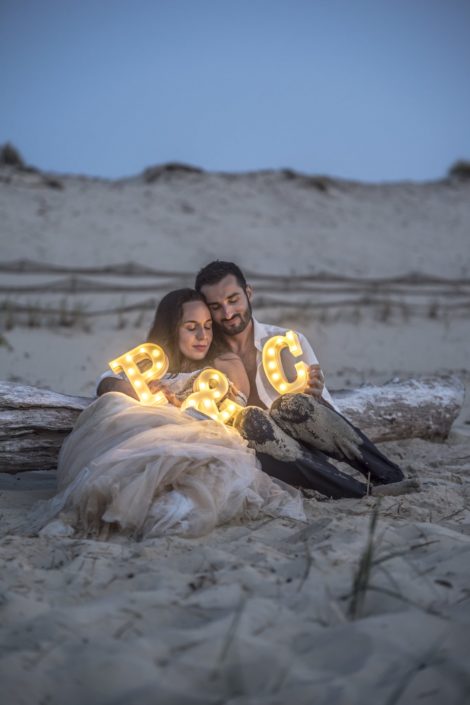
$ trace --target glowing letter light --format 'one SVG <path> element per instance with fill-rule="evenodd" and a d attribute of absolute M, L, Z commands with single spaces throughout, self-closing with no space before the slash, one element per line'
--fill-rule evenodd
<path fill-rule="evenodd" d="M 110 362 L 109 365 L 114 372 L 118 373 L 122 370 L 131 384 L 141 402 L 150 405 L 158 405 L 167 403 L 167 400 L 163 392 L 152 393 L 148 386 L 148 381 L 159 379 L 165 375 L 168 369 L 169 363 L 167 356 L 161 347 L 152 343 L 143 343 Z M 144 360 L 151 361 L 151 366 L 143 372 L 140 371 L 138 364 Z"/>
<path fill-rule="evenodd" d="M 293 382 L 289 382 L 285 374 L 281 358 L 281 352 L 284 348 L 288 348 L 291 354 L 295 357 L 302 355 L 302 348 L 297 335 L 294 331 L 290 330 L 284 335 L 278 335 L 269 339 L 263 347 L 262 356 L 264 370 L 271 385 L 281 394 L 302 392 L 307 387 L 308 381 L 308 365 L 302 361 L 295 363 L 295 368 L 297 373 L 297 377 Z"/>
<path fill-rule="evenodd" d="M 194 408 L 215 420 L 220 422 L 227 423 L 233 416 L 242 407 L 234 401 L 226 400 L 221 404 L 220 411 L 217 404 L 227 393 L 229 389 L 229 383 L 227 378 L 224 374 L 214 368 L 203 369 L 194 382 L 194 392 L 186 398 L 181 407 L 183 411 L 188 408 Z"/>

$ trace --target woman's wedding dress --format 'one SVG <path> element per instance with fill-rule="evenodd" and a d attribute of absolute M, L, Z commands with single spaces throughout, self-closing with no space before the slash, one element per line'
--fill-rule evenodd
<path fill-rule="evenodd" d="M 29 529 L 46 533 L 73 533 L 105 537 L 111 529 L 140 538 L 174 534 L 189 536 L 199 536 L 232 519 L 254 519 L 261 513 L 305 520 L 300 491 L 271 478 L 261 471 L 254 453 L 235 430 L 209 419 L 201 420 L 172 406 L 146 406 L 125 395 L 115 392 L 103 395 L 82 412 L 72 432 L 64 442 L 59 456 L 58 471 L 58 495 L 35 510 Z"/>

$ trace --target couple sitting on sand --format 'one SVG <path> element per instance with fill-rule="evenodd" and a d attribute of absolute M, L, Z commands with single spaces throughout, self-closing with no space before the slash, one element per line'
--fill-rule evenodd
<path fill-rule="evenodd" d="M 304 393 L 279 395 L 269 382 L 261 364 L 262 345 L 272 336 L 285 334 L 285 329 L 260 323 L 252 317 L 252 290 L 238 266 L 231 262 L 214 261 L 197 274 L 195 288 L 170 292 L 159 304 L 147 341 L 160 344 L 169 358 L 169 372 L 160 380 L 149 385 L 164 392 L 171 404 L 163 406 L 146 406 L 135 399 L 134 389 L 126 379 L 111 372 L 103 374 L 98 385 L 98 399 L 83 412 L 61 450 L 58 469 L 59 493 L 38 516 L 40 525 L 58 531 L 107 534 L 111 529 L 141 537 L 174 533 L 192 536 L 200 535 L 231 518 L 253 518 L 261 512 L 304 519 L 301 494 L 296 487 L 312 489 L 332 498 L 361 497 L 370 492 L 384 495 L 384 486 L 404 480 L 401 469 L 385 457 L 365 435 L 339 414 L 327 390 L 315 354 L 305 337 L 298 333 L 308 371 Z M 243 407 L 234 418 L 232 427 L 180 410 L 181 401 L 192 392 L 192 383 L 201 369 L 209 366 L 223 372 L 230 381 L 229 396 Z M 334 466 L 328 458 L 345 462 L 371 480 L 372 489 Z"/>

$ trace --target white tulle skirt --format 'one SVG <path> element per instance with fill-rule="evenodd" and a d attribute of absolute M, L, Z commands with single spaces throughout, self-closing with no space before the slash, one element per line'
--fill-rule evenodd
<path fill-rule="evenodd" d="M 261 471 L 254 453 L 235 430 L 211 420 L 198 420 L 169 405 L 161 407 L 146 406 L 120 393 L 110 393 L 102 396 L 82 412 L 72 432 L 65 441 L 60 452 L 58 468 L 58 495 L 37 509 L 31 527 L 49 533 L 68 531 L 86 535 L 106 536 L 111 530 L 141 538 L 175 534 L 195 537 L 207 533 L 216 526 L 234 519 L 253 519 L 262 514 L 305 520 L 301 496 L 298 490 L 271 478 Z"/>

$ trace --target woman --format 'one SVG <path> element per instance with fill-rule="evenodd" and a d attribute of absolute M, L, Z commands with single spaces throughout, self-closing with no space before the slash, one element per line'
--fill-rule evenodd
<path fill-rule="evenodd" d="M 187 288 L 170 292 L 161 301 L 157 309 L 153 323 L 147 337 L 147 341 L 159 344 L 165 351 L 169 359 L 168 373 L 162 382 L 156 381 L 149 385 L 152 391 L 162 389 L 167 395 L 172 403 L 177 405 L 192 389 L 192 383 L 197 375 L 192 374 L 185 378 L 183 373 L 199 372 L 201 368 L 210 366 L 224 373 L 231 383 L 230 396 L 245 406 L 250 390 L 250 384 L 243 364 L 238 356 L 230 351 L 226 351 L 219 340 L 214 340 L 211 315 L 202 295 L 192 289 Z"/>
<path fill-rule="evenodd" d="M 259 469 L 254 453 L 236 431 L 210 419 L 201 421 L 181 411 L 176 405 L 146 406 L 132 398 L 134 390 L 123 380 L 114 380 L 121 393 L 114 391 L 104 394 L 82 412 L 72 432 L 62 446 L 58 466 L 58 495 L 35 512 L 31 526 L 32 531 L 91 534 L 106 538 L 111 530 L 137 537 L 151 537 L 174 533 L 189 536 L 198 536 L 233 518 L 254 518 L 261 512 L 304 519 L 301 496 L 297 490 L 273 480 Z M 191 381 L 204 366 L 213 366 L 226 374 L 232 382 L 231 392 L 239 399 L 249 394 L 248 382 L 243 365 L 235 355 L 217 352 L 213 339 L 210 313 L 201 296 L 191 289 L 170 292 L 160 303 L 147 340 L 162 345 L 169 358 L 169 373 L 159 385 L 175 403 L 193 390 Z"/>

